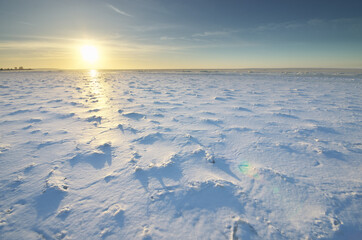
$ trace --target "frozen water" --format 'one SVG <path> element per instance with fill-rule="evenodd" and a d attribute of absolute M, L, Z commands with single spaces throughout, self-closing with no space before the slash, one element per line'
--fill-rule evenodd
<path fill-rule="evenodd" d="M 0 72 L 0 163 L 0 239 L 231 239 L 362 239 L 362 163 L 362 78 L 360 73 L 353 74 L 304 72 L 295 73 L 269 72 L 249 73 L 241 71 L 105 71 L 93 72 L 71 71 L 37 72 Z"/>

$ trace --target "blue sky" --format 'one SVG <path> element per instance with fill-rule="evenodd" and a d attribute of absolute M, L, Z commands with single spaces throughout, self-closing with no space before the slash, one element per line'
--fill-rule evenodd
<path fill-rule="evenodd" d="M 83 68 L 87 67 L 79 55 L 79 48 L 85 44 L 95 45 L 99 50 L 100 60 L 95 67 L 100 68 L 253 68 L 276 67 L 321 67 L 362 68 L 362 1 L 316 0 L 312 1 L 290 0 L 226 0 L 222 1 L 210 0 L 118 0 L 99 1 L 95 0 L 62 1 L 48 0 L 0 0 L 0 67 L 11 67 L 21 65 L 30 67 Z"/>

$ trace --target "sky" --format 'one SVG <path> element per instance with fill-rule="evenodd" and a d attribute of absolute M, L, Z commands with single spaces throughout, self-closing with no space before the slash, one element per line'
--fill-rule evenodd
<path fill-rule="evenodd" d="M 362 68 L 362 0 L 169 0 L 54 0 L 0 0 L 0 68 L 15 67 L 77 69 L 87 68 L 108 69 L 161 69 L 242 68 Z M 81 48 L 85 45 L 92 45 L 98 49 L 99 60 L 93 63 L 86 62 L 82 57 Z"/>

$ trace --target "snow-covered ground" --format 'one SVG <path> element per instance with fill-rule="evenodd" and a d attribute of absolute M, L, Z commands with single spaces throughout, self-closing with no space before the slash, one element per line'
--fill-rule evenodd
<path fill-rule="evenodd" d="M 27 72 L 0 72 L 0 239 L 320 239 L 362 239 L 362 74 L 310 73 L 253 73 L 233 71 L 158 71 Z"/>

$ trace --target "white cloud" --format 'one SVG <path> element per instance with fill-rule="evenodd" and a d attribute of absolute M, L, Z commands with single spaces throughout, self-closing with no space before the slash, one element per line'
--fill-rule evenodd
<path fill-rule="evenodd" d="M 214 31 L 212 32 L 206 32 L 194 34 L 191 36 L 196 37 L 201 37 L 216 36 L 223 36 L 228 35 L 232 32 L 228 31 Z"/>
<path fill-rule="evenodd" d="M 305 24 L 306 23 L 288 22 L 284 22 L 280 23 L 269 23 L 262 25 L 260 25 L 253 29 L 257 32 L 269 31 L 273 31 L 282 29 L 286 29 L 290 30 L 299 28 L 304 26 Z"/>
<path fill-rule="evenodd" d="M 107 4 L 108 7 L 111 8 L 111 9 L 119 14 L 124 15 L 122 16 L 132 17 L 133 17 L 133 16 L 117 8 L 110 4 Z"/>

